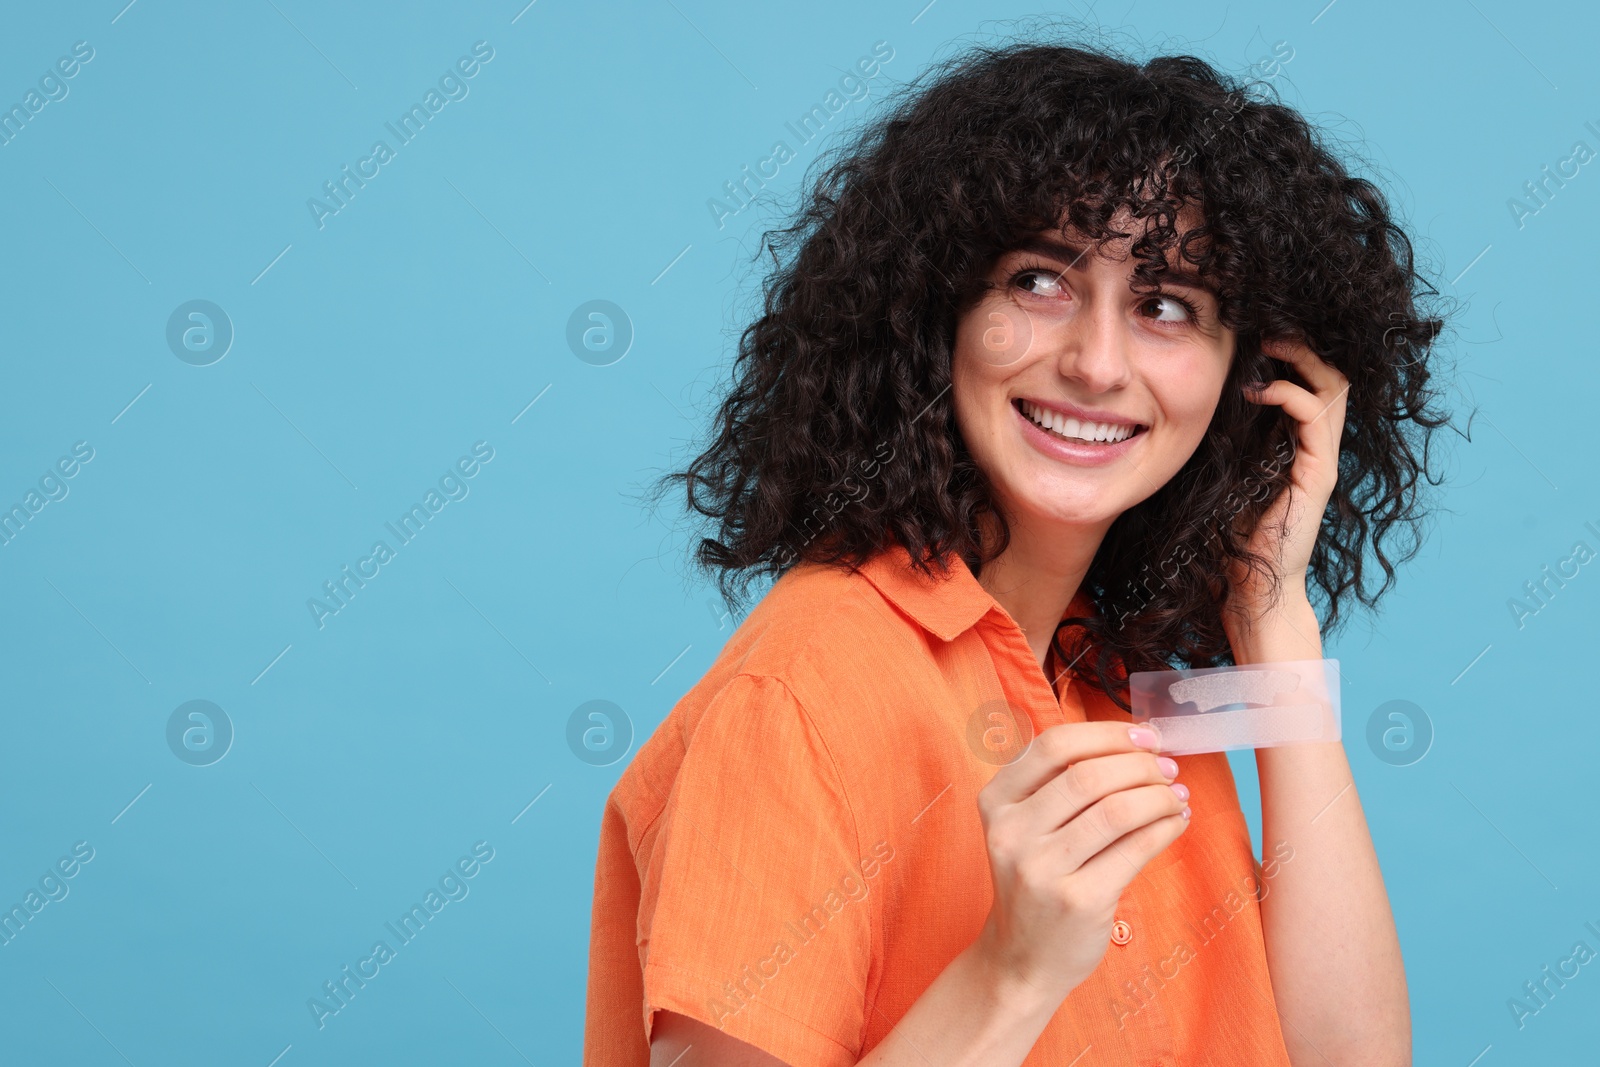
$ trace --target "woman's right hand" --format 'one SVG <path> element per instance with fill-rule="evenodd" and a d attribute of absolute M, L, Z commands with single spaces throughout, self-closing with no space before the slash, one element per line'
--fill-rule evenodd
<path fill-rule="evenodd" d="M 1095 721 L 1056 725 L 1040 732 L 1023 756 L 1000 769 L 978 795 L 994 890 L 994 902 L 983 930 L 973 947 L 1001 977 L 1060 1001 L 1091 974 L 1106 953 L 1120 895 L 1142 868 L 1179 836 L 1188 825 L 1187 788 L 1175 782 L 1177 762 L 1156 754 L 1158 741 L 1154 731 L 1122 722 Z"/>
<path fill-rule="evenodd" d="M 1065 996 L 1092 972 L 1106 952 L 1119 896 L 1140 869 L 1184 832 L 1187 789 L 1173 785 L 1154 749 L 1156 736 L 1144 728 L 1142 741 L 1125 722 L 1068 723 L 1042 731 L 1022 757 L 1000 769 L 979 794 L 995 899 L 983 931 L 929 986 L 893 1028 L 904 1040 L 882 1040 L 858 1067 L 927 1067 L 931 1063 L 1021 1064 Z M 783 1067 L 782 1062 L 701 1022 L 661 1010 L 651 1046 L 651 1067 Z"/>

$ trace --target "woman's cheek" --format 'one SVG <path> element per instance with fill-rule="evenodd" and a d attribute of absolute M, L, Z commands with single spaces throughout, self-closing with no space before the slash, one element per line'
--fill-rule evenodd
<path fill-rule="evenodd" d="M 1187 444 L 1197 447 L 1207 432 L 1215 414 L 1220 396 L 1221 382 L 1210 370 L 1208 363 L 1197 358 L 1192 365 L 1179 368 L 1182 372 L 1167 378 L 1159 392 L 1163 400 L 1161 406 L 1182 430 L 1181 436 Z"/>
<path fill-rule="evenodd" d="M 1162 466 L 1168 469 L 1167 478 L 1177 472 L 1195 453 L 1209 428 L 1215 405 L 1192 405 L 1177 407 L 1172 403 L 1162 403 L 1160 407 L 1165 416 L 1166 442 L 1161 462 Z M 1169 400 L 1177 400 L 1178 396 L 1169 394 Z"/>
<path fill-rule="evenodd" d="M 969 329 L 973 339 L 972 351 L 983 363 L 993 367 L 1007 367 L 1015 364 L 1024 358 L 1032 348 L 1036 330 L 1032 316 L 1022 309 L 1007 303 L 989 303 L 974 310 Z"/>

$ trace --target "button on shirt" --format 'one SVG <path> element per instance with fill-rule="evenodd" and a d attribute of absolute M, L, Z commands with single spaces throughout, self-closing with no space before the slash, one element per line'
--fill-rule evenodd
<path fill-rule="evenodd" d="M 798 564 L 773 585 L 707 671 L 643 745 L 614 788 L 602 816 L 592 916 L 584 1063 L 589 1067 L 646 1067 L 654 1013 L 667 1009 L 715 1026 L 795 1067 L 848 1067 L 876 1046 L 947 965 L 979 935 L 993 900 L 977 794 L 1003 763 L 981 744 L 987 707 L 1026 717 L 1035 733 L 1058 723 L 1130 718 L 1108 698 L 1065 672 L 1053 689 L 1019 627 L 958 559 L 931 578 L 913 571 L 907 551 L 895 544 L 852 571 L 840 565 Z M 1180 778 L 1191 790 L 1192 823 L 1122 893 L 1107 953 L 1095 971 L 1065 998 L 1024 1062 L 1028 1066 L 1082 1064 L 1288 1067 L 1266 963 L 1257 894 L 1260 876 L 1227 759 L 1215 753 L 1182 756 Z M 1091 604 L 1081 593 L 1067 613 L 1088 614 Z"/>

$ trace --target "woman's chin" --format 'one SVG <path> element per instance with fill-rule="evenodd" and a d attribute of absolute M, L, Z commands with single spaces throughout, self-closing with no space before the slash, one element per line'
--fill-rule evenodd
<path fill-rule="evenodd" d="M 1117 502 L 1110 500 L 1104 492 L 1098 490 L 1073 494 L 1071 498 L 1064 498 L 1057 486 L 1056 492 L 1032 494 L 1022 499 L 1017 512 L 1024 523 L 1031 527 L 1104 530 L 1126 509 Z"/>

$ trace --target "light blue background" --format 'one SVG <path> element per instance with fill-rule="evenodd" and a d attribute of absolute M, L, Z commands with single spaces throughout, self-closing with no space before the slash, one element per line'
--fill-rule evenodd
<path fill-rule="evenodd" d="M 0 102 L 10 105 L 80 39 L 95 56 L 0 154 L 7 227 L 0 267 L 0 506 L 19 502 L 55 460 L 86 440 L 95 456 L 0 554 L 5 684 L 0 903 L 14 903 L 80 839 L 96 855 L 0 954 L 5 1062 L 96 1064 L 574 1063 L 580 1055 L 589 909 L 600 806 L 625 763 L 594 768 L 568 750 L 565 723 L 582 701 L 614 700 L 644 738 L 712 661 L 733 627 L 686 565 L 678 513 L 639 506 L 648 481 L 690 454 L 756 290 L 750 255 L 824 142 L 804 146 L 758 205 L 719 229 L 707 204 L 880 40 L 895 50 L 870 97 L 831 120 L 828 145 L 897 83 L 990 23 L 1040 9 L 963 0 L 763 6 L 691 0 L 350 5 L 101 1 L 11 9 L 0 42 Z M 1277 82 L 1285 97 L 1375 160 L 1443 290 L 1463 306 L 1446 346 L 1452 407 L 1480 406 L 1469 442 L 1452 437 L 1446 508 L 1378 619 L 1357 622 L 1327 649 L 1343 661 L 1346 739 L 1397 915 L 1408 967 L 1419 1064 L 1547 1063 L 1593 1051 L 1600 964 L 1590 964 L 1519 1031 L 1506 1002 L 1600 923 L 1593 759 L 1600 564 L 1589 564 L 1520 630 L 1506 602 L 1600 526 L 1594 318 L 1600 165 L 1588 165 L 1520 228 L 1506 202 L 1600 123 L 1593 8 L 1489 1 L 1206 4 L 1103 0 L 1090 16 L 1144 49 L 1192 50 L 1238 72 L 1287 41 L 1294 55 Z M 469 887 L 320 1031 L 305 1004 L 479 840 L 496 851 Z M 320 231 L 306 204 L 481 39 L 495 58 Z M 478 440 L 495 458 L 322 630 L 305 602 L 358 558 Z M 620 304 L 637 332 L 626 358 L 603 368 L 578 360 L 564 340 L 569 314 L 592 298 Z M 238 734 L 220 763 L 190 767 L 166 746 L 168 715 L 193 698 L 223 706 Z M 1364 740 L 1367 716 L 1393 698 L 1416 702 L 1437 731 L 1426 757 L 1407 767 L 1381 762 Z M 223 306 L 237 333 L 225 359 L 196 368 L 167 349 L 167 317 L 192 298 Z M 1243 803 L 1258 826 L 1250 759 L 1237 760 Z"/>

